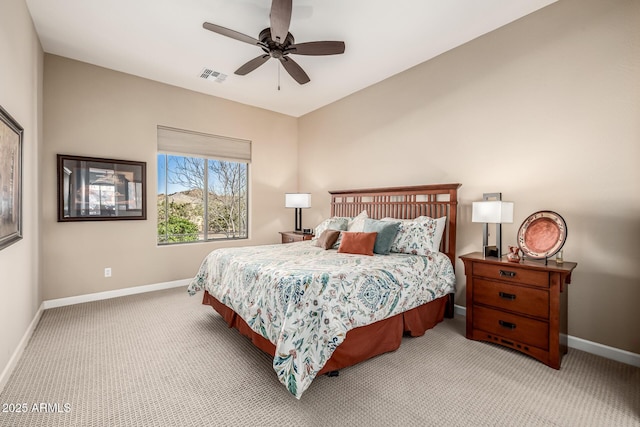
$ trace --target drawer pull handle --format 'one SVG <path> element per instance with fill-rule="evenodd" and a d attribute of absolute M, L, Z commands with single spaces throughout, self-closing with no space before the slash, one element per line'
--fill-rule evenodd
<path fill-rule="evenodd" d="M 499 292 L 499 296 L 504 299 L 509 300 L 514 300 L 516 299 L 516 295 L 515 294 L 511 294 L 503 292 Z"/>
<path fill-rule="evenodd" d="M 499 275 L 502 277 L 508 277 L 512 278 L 516 276 L 516 272 L 513 271 L 499 270 Z"/>
<path fill-rule="evenodd" d="M 499 320 L 499 325 L 507 329 L 512 330 L 516 329 L 516 324 L 508 322 L 501 320 Z"/>

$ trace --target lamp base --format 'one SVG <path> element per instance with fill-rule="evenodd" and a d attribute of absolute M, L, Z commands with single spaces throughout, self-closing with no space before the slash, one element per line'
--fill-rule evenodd
<path fill-rule="evenodd" d="M 302 209 L 300 208 L 295 208 L 294 214 L 295 218 L 295 232 L 302 232 Z"/>
<path fill-rule="evenodd" d="M 485 246 L 484 249 L 484 256 L 487 257 L 492 257 L 501 258 L 501 256 L 497 247 L 498 246 Z"/>

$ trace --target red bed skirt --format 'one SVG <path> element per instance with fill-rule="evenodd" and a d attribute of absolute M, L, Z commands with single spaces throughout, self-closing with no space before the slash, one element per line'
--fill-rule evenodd
<path fill-rule="evenodd" d="M 335 350 L 332 356 L 320 371 L 318 375 L 348 367 L 375 356 L 395 350 L 400 347 L 403 335 L 407 334 L 414 337 L 420 336 L 443 320 L 449 297 L 445 296 L 421 306 L 375 323 L 350 330 L 342 344 Z M 224 319 L 229 326 L 238 329 L 241 334 L 250 338 L 255 346 L 268 354 L 275 355 L 275 346 L 268 340 L 253 331 L 244 320 L 232 310 L 204 291 L 203 304 L 212 306 Z"/>

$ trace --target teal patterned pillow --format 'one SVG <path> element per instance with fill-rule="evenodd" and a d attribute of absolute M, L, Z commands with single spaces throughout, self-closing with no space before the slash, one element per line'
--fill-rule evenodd
<path fill-rule="evenodd" d="M 371 219 L 364 219 L 364 232 L 378 232 L 375 242 L 373 252 L 377 254 L 386 255 L 390 254 L 391 247 L 398 232 L 400 226 L 400 222 L 383 221 Z"/>
<path fill-rule="evenodd" d="M 390 252 L 413 254 L 418 255 L 427 255 L 432 252 L 438 252 L 446 220 L 446 217 L 435 219 L 426 216 L 422 216 L 412 220 L 401 220 L 398 232 L 391 246 Z M 383 221 L 394 221 L 394 219 L 386 218 Z"/>
<path fill-rule="evenodd" d="M 324 220 L 315 228 L 315 235 L 313 240 L 318 239 L 322 232 L 328 229 L 343 231 L 347 230 L 348 220 L 347 218 L 332 217 Z"/>

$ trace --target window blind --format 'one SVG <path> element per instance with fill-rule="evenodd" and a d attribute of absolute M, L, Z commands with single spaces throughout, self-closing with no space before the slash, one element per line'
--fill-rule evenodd
<path fill-rule="evenodd" d="M 199 157 L 216 158 L 214 159 L 247 163 L 251 163 L 251 141 L 220 136 L 161 126 L 157 126 L 157 137 L 158 151 L 171 154 L 191 155 Z"/>

